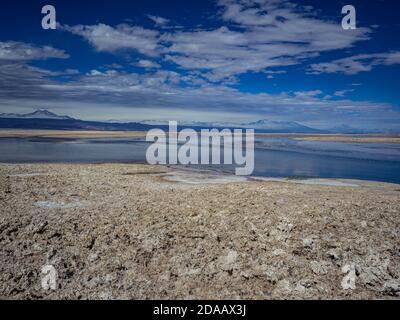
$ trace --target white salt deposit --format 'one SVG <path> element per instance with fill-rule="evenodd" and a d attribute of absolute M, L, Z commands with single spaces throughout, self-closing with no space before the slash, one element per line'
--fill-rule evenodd
<path fill-rule="evenodd" d="M 21 174 L 17 174 L 9 175 L 9 177 L 31 177 L 44 175 L 44 173 L 19 173 Z"/>
<path fill-rule="evenodd" d="M 37 201 L 36 200 L 35 205 L 42 208 L 55 209 L 68 209 L 80 207 L 83 207 L 87 205 L 88 204 L 80 201 L 76 201 L 68 203 L 63 202 L 43 201 Z"/>
<path fill-rule="evenodd" d="M 358 187 L 358 185 L 345 182 L 337 181 L 339 180 L 319 179 L 312 179 L 296 180 L 284 178 L 270 178 L 258 177 L 254 179 L 261 181 L 265 181 L 280 182 L 297 184 L 312 185 L 323 185 L 330 186 L 351 187 Z"/>
<path fill-rule="evenodd" d="M 244 177 L 240 176 L 226 175 L 228 176 L 220 175 L 212 175 L 203 173 L 191 172 L 185 173 L 187 172 L 172 172 L 171 174 L 163 176 L 165 180 L 173 182 L 178 182 L 188 184 L 222 184 L 242 182 L 248 181 L 248 179 Z"/>

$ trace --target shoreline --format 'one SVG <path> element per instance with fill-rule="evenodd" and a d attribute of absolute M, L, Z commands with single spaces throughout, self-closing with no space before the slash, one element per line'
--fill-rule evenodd
<path fill-rule="evenodd" d="M 122 166 L 120 165 L 133 166 L 137 165 L 142 166 L 164 168 L 166 172 L 171 171 L 181 172 L 184 173 L 214 176 L 231 177 L 233 181 L 244 181 L 249 182 L 256 181 L 260 182 L 265 181 L 282 183 L 301 184 L 328 185 L 335 185 L 336 181 L 340 187 L 340 184 L 354 186 L 370 184 L 400 186 L 400 183 L 379 180 L 357 179 L 334 177 L 329 178 L 319 177 L 289 176 L 263 176 L 259 175 L 241 176 L 236 176 L 234 173 L 216 168 L 204 168 L 190 167 L 182 165 L 151 165 L 144 162 L 72 162 L 47 162 L 43 161 L 33 162 L 25 161 L 27 162 L 0 162 L 0 166 L 6 166 L 10 167 L 17 166 L 53 166 L 105 166 L 109 165 Z"/>
<path fill-rule="evenodd" d="M 113 138 L 142 138 L 146 137 L 147 131 L 79 131 L 57 130 L 33 130 L 11 129 L 0 129 L 0 138 L 63 138 L 68 139 Z M 396 144 L 400 144 L 400 135 L 394 135 L 390 134 L 386 135 L 382 134 L 310 134 L 288 133 L 255 133 L 255 137 L 286 137 L 293 140 L 310 141 L 342 142 L 363 143 L 375 143 Z"/>

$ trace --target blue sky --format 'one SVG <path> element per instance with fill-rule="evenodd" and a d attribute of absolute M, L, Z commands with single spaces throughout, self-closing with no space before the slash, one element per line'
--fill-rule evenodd
<path fill-rule="evenodd" d="M 182 0 L 162 1 L 149 0 L 123 1 L 8 1 L 2 1 L 0 25 L 0 112 L 29 112 L 38 107 L 84 119 L 130 121 L 154 120 L 158 121 L 175 120 L 187 123 L 194 122 L 243 123 L 264 119 L 299 122 L 317 128 L 329 128 L 341 125 L 370 129 L 400 130 L 400 88 L 399 84 L 400 58 L 400 4 L 397 0 L 346 1 L 208 0 L 186 1 Z M 341 28 L 341 8 L 348 4 L 354 5 L 357 12 L 357 30 L 345 30 Z M 41 9 L 44 4 L 53 4 L 57 12 L 57 30 L 43 30 Z"/>

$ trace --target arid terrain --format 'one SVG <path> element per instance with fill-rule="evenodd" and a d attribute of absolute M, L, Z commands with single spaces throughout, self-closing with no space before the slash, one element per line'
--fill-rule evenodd
<path fill-rule="evenodd" d="M 143 131 L 80 131 L 58 130 L 44 130 L 0 129 L 0 138 L 54 138 L 77 139 L 100 138 L 117 138 L 140 137 L 146 137 L 147 132 Z M 321 141 L 354 142 L 359 143 L 381 143 L 400 144 L 400 135 L 394 135 L 364 134 L 357 135 L 349 134 L 306 134 L 284 133 L 256 133 L 256 136 L 265 137 L 287 137 L 296 140 Z"/>
<path fill-rule="evenodd" d="M 13 130 L 9 129 L 8 130 L 2 129 L 4 130 L 0 130 L 0 138 L 33 138 L 31 137 L 39 138 L 65 138 L 74 139 L 97 138 L 116 138 L 139 137 L 146 137 L 146 131 L 81 131 L 59 130 L 23 130 L 17 129 Z"/>
<path fill-rule="evenodd" d="M 249 179 L 145 165 L 0 165 L 0 299 L 224 299 L 398 299 L 400 294 L 400 185 L 371 182 L 324 180 Z M 43 265 L 53 265 L 58 274 L 56 290 L 43 290 L 41 284 Z"/>

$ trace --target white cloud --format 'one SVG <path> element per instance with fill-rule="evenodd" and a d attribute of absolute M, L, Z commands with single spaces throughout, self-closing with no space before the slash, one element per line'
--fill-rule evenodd
<path fill-rule="evenodd" d="M 383 65 L 389 66 L 390 65 L 400 64 L 400 51 L 396 51 L 392 52 L 369 54 L 362 54 L 353 56 L 324 63 L 312 64 L 310 73 L 316 74 L 327 73 L 341 73 L 349 75 L 353 75 L 362 72 L 368 72 L 374 69 L 376 66 Z"/>
<path fill-rule="evenodd" d="M 103 75 L 105 74 L 97 70 L 93 69 L 94 70 L 89 71 L 87 75 L 90 76 L 98 76 Z"/>
<path fill-rule="evenodd" d="M 0 61 L 20 61 L 43 60 L 53 58 L 65 59 L 70 56 L 62 50 L 56 49 L 50 46 L 39 47 L 28 44 L 21 42 L 7 41 L 9 42 L 0 42 Z"/>
<path fill-rule="evenodd" d="M 149 15 L 148 14 L 148 18 L 152 20 L 156 25 L 160 26 L 164 26 L 168 24 L 170 20 L 159 16 Z"/>
<path fill-rule="evenodd" d="M 312 7 L 307 7 L 296 5 L 291 2 L 270 0 L 260 1 L 242 1 L 222 0 L 218 2 L 222 9 L 221 16 L 227 25 L 213 30 L 182 31 L 163 35 L 162 39 L 171 45 L 166 49 L 169 53 L 165 58 L 185 69 L 194 70 L 207 70 L 206 78 L 215 81 L 248 72 L 258 72 L 273 67 L 281 67 L 300 63 L 305 59 L 317 56 L 322 52 L 348 48 L 352 47 L 356 42 L 369 39 L 370 29 L 360 28 L 344 32 L 340 25 L 337 21 L 329 21 L 312 14 Z"/>
<path fill-rule="evenodd" d="M 346 89 L 348 90 L 344 90 L 336 91 L 334 94 L 335 96 L 340 97 L 344 97 L 349 93 L 354 92 L 354 89 Z"/>
<path fill-rule="evenodd" d="M 261 93 L 257 94 L 243 93 L 227 86 L 207 84 L 199 87 L 185 86 L 180 86 L 181 82 L 191 81 L 186 76 L 182 76 L 176 72 L 160 70 L 143 74 L 121 72 L 113 70 L 105 72 L 94 71 L 76 81 L 66 83 L 48 84 L 42 85 L 45 89 L 59 92 L 66 97 L 73 96 L 91 100 L 118 103 L 134 106 L 164 107 L 173 106 L 177 108 L 197 110 L 201 112 L 205 110 L 227 110 L 244 114 L 260 113 L 265 115 L 285 117 L 324 117 L 328 114 L 343 113 L 343 106 L 350 112 L 364 112 L 387 111 L 391 105 L 365 102 L 356 102 L 347 100 L 339 101 L 333 101 L 324 99 L 322 90 L 316 90 L 300 92 L 275 94 Z"/>
<path fill-rule="evenodd" d="M 52 71 L 29 65 L 29 61 L 44 60 L 52 58 L 66 59 L 70 56 L 63 51 L 49 46 L 40 47 L 21 42 L 9 41 L 7 42 L 0 42 L 0 98 L 11 98 L 18 99 L 26 96 L 35 97 L 40 97 L 43 91 L 38 85 L 52 83 L 48 77 L 61 76 L 72 76 L 78 74 L 79 70 L 68 69 L 61 71 Z M 52 96 L 51 92 L 48 96 Z"/>
<path fill-rule="evenodd" d="M 140 59 L 136 64 L 138 66 L 144 68 L 152 69 L 153 68 L 160 68 L 161 66 L 161 65 L 153 61 L 144 59 Z"/>
<path fill-rule="evenodd" d="M 221 10 L 222 26 L 213 29 L 201 28 L 190 31 L 176 30 L 166 33 L 145 29 L 141 27 L 124 24 L 115 27 L 102 24 L 87 26 L 82 25 L 72 26 L 63 26 L 64 29 L 83 37 L 88 41 L 99 51 L 115 52 L 122 49 L 132 49 L 145 55 L 154 57 L 162 54 L 166 61 L 171 62 L 186 70 L 194 70 L 201 71 L 203 77 L 213 82 L 224 81 L 235 82 L 235 77 L 241 74 L 249 72 L 263 72 L 274 67 L 283 67 L 300 63 L 306 59 L 316 57 L 322 52 L 350 48 L 357 42 L 369 39 L 370 29 L 361 27 L 355 30 L 344 31 L 338 22 L 326 20 L 315 15 L 312 7 L 297 5 L 289 1 L 266 0 L 241 1 L 221 0 L 217 2 Z M 158 25 L 164 25 L 169 22 L 165 18 L 154 16 L 148 16 Z"/>
<path fill-rule="evenodd" d="M 145 55 L 151 56 L 155 56 L 159 55 L 158 32 L 153 30 L 149 30 L 138 26 L 132 26 L 125 24 L 121 24 L 115 27 L 113 27 L 100 23 L 100 24 L 88 26 L 83 25 L 71 26 L 63 26 L 62 28 L 74 34 L 81 36 L 87 40 L 90 44 L 94 46 L 97 51 L 110 52 L 115 52 L 122 49 L 130 49 L 135 50 Z"/>
<path fill-rule="evenodd" d="M 278 94 L 242 92 L 229 85 L 239 82 L 239 75 L 249 72 L 261 72 L 270 77 L 287 72 L 282 67 L 299 64 L 324 52 L 350 48 L 359 41 L 368 40 L 371 30 L 365 28 L 343 31 L 337 21 L 330 21 L 314 15 L 313 8 L 297 5 L 289 1 L 265 0 L 247 1 L 219 0 L 221 25 L 215 28 L 201 27 L 184 31 L 172 28 L 170 32 L 165 32 L 166 27 L 152 30 L 126 24 L 110 26 L 104 24 L 90 25 L 62 26 L 62 29 L 83 37 L 98 51 L 115 53 L 128 48 L 145 56 L 138 59 L 136 55 L 128 61 L 145 69 L 138 73 L 128 73 L 119 65 L 100 66 L 80 76 L 76 71 L 59 71 L 64 74 L 77 75 L 69 81 L 59 81 L 51 77 L 57 73 L 27 65 L 27 61 L 51 58 L 67 58 L 65 52 L 49 47 L 39 48 L 15 42 L 9 42 L 0 47 L 0 102 L 6 99 L 42 101 L 45 106 L 52 102 L 63 101 L 78 113 L 83 104 L 90 106 L 91 110 L 84 111 L 96 118 L 97 110 L 101 110 L 101 117 L 115 117 L 114 108 L 107 110 L 106 105 L 133 110 L 148 110 L 155 121 L 159 110 L 164 110 L 164 119 L 168 119 L 170 109 L 172 118 L 178 115 L 188 121 L 218 113 L 222 120 L 224 114 L 232 118 L 252 120 L 268 118 L 273 120 L 304 121 L 330 124 L 332 120 L 351 119 L 366 124 L 387 123 L 391 121 L 398 127 L 400 116 L 388 103 L 356 102 L 344 98 L 349 91 L 345 90 L 335 92 L 337 99 L 332 99 L 319 90 L 291 92 Z M 377 65 L 391 65 L 399 63 L 399 52 L 369 55 L 359 55 L 323 64 L 312 64 L 312 72 L 357 72 L 370 70 Z M 161 70 L 160 61 L 173 63 L 179 72 Z M 153 16 L 153 21 L 160 26 L 169 22 Z M 11 62 L 4 64 L 8 58 Z"/>
<path fill-rule="evenodd" d="M 299 91 L 294 93 L 295 97 L 301 99 L 306 99 L 316 97 L 324 93 L 320 90 L 313 90 L 311 91 Z"/>
<path fill-rule="evenodd" d="M 178 115 L 182 121 L 205 121 L 210 114 L 218 114 L 220 122 L 225 121 L 231 121 L 235 118 L 244 121 L 263 119 L 280 120 L 330 124 L 332 119 L 346 123 L 353 121 L 361 123 L 363 127 L 372 127 L 380 123 L 387 128 L 391 127 L 399 129 L 400 114 L 393 110 L 391 104 L 371 102 L 358 102 L 345 99 L 333 100 L 325 98 L 320 90 L 290 93 L 271 94 L 267 93 L 244 93 L 228 86 L 211 84 L 194 75 L 181 75 L 176 72 L 161 70 L 144 73 L 130 73 L 112 69 L 99 71 L 95 69 L 84 75 L 77 76 L 67 82 L 48 79 L 48 73 L 44 70 L 17 63 L 12 65 L 0 65 L 0 102 L 14 99 L 13 105 L 17 107 L 21 101 L 39 101 L 34 105 L 47 106 L 56 102 L 71 106 L 70 111 L 62 110 L 68 114 L 79 114 L 82 110 L 82 105 L 91 105 L 90 110 L 85 111 L 85 116 L 96 120 L 99 116 L 103 118 L 116 119 L 120 117 L 116 110 L 124 109 L 125 114 L 136 114 L 137 110 L 148 110 L 149 118 L 160 121 L 162 113 L 158 110 L 164 110 L 162 120 L 173 119 Z"/>

